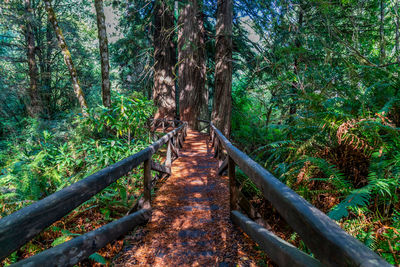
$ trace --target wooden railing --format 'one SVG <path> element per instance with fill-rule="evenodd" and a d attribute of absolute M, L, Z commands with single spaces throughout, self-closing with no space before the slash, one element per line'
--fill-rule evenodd
<path fill-rule="evenodd" d="M 220 160 L 220 167 L 217 173 L 221 174 L 228 169 L 230 197 L 231 217 L 233 221 L 254 240 L 255 240 L 272 260 L 280 266 L 317 266 L 321 265 L 334 266 L 390 266 L 389 264 L 360 242 L 341 229 L 339 225 L 296 193 L 281 182 L 266 170 L 237 148 L 210 122 L 211 141 L 215 152 L 214 156 Z M 246 212 L 249 217 L 256 217 L 256 212 L 249 202 L 238 189 L 235 173 L 236 166 L 242 170 L 261 191 L 263 195 L 302 239 L 315 256 L 314 258 L 281 239 L 240 212 L 240 208 Z"/>
<path fill-rule="evenodd" d="M 59 245 L 19 262 L 15 266 L 71 266 L 86 258 L 112 241 L 139 225 L 147 222 L 151 214 L 151 189 L 157 177 L 153 179 L 151 169 L 163 174 L 171 174 L 171 164 L 174 158 L 178 158 L 178 150 L 182 145 L 186 136 L 187 124 L 179 121 L 173 121 L 173 126 L 178 126 L 148 147 L 135 154 L 97 172 L 80 181 L 49 196 L 6 217 L 0 219 L 0 261 L 29 241 L 46 228 L 95 195 L 142 163 L 144 164 L 143 189 L 143 195 L 127 216 Z M 152 161 L 152 155 L 167 143 L 166 162 L 162 165 Z M 154 121 L 156 129 L 159 121 Z"/>

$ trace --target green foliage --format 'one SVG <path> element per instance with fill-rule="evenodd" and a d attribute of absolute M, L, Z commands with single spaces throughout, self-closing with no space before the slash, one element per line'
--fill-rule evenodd
<path fill-rule="evenodd" d="M 51 123 L 44 121 L 30 119 L 23 122 L 26 127 L 19 135 L 19 139 L 11 138 L 4 140 L 5 147 L 0 154 L 1 165 L 0 186 L 1 193 L 0 202 L 6 208 L 1 211 L 1 217 L 44 197 L 81 179 L 99 170 L 139 151 L 147 146 L 149 141 L 148 130 L 148 120 L 152 115 L 154 109 L 151 102 L 146 100 L 138 94 L 131 98 L 120 96 L 114 100 L 112 108 L 107 112 L 97 115 L 95 109 L 91 111 L 89 118 L 75 117 Z M 123 203 L 127 204 L 127 192 L 119 181 L 113 188 L 109 188 L 99 197 L 105 201 L 111 199 L 115 195 L 121 195 Z M 115 204 L 112 200 L 109 205 Z M 104 111 L 104 107 L 99 109 Z"/>
<path fill-rule="evenodd" d="M 146 135 L 148 127 L 148 120 L 155 111 L 155 107 L 153 106 L 152 102 L 144 98 L 138 92 L 136 94 L 130 97 L 119 95 L 113 100 L 112 105 L 110 109 L 103 107 L 94 108 L 89 110 L 89 116 L 85 118 L 82 125 L 83 129 L 87 129 L 99 135 L 103 134 L 108 131 L 120 138 L 126 139 L 128 143 L 131 142 L 132 137 L 136 136 L 141 137 Z"/>
<path fill-rule="evenodd" d="M 108 263 L 107 262 L 106 259 L 99 254 L 97 253 L 95 253 L 91 255 L 90 254 L 89 259 L 90 259 L 96 262 L 104 265 Z"/>
<path fill-rule="evenodd" d="M 57 238 L 52 242 L 51 246 L 56 246 L 68 241 L 74 237 L 77 236 L 79 236 L 79 234 L 75 234 L 70 232 L 70 231 L 62 229 L 63 230 L 60 230 L 62 234 L 61 236 Z"/>

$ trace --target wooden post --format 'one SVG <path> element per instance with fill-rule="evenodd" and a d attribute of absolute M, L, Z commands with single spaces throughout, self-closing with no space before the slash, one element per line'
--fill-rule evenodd
<path fill-rule="evenodd" d="M 215 140 L 214 149 L 214 158 L 217 158 L 218 154 L 218 149 L 219 143 L 218 145 L 219 141 L 217 137 Z"/>
<path fill-rule="evenodd" d="M 175 137 L 174 135 L 174 146 L 178 154 L 179 152 L 179 146 L 178 133 Z M 178 158 L 178 155 L 177 156 Z"/>
<path fill-rule="evenodd" d="M 151 207 L 151 184 L 152 180 L 151 173 L 151 159 L 148 159 L 144 161 L 144 182 L 143 180 L 144 185 L 143 200 L 143 204 L 141 208 L 148 209 L 152 208 Z"/>
<path fill-rule="evenodd" d="M 231 211 L 233 210 L 237 210 L 239 209 L 238 204 L 238 190 L 236 184 L 235 171 L 235 167 L 236 165 L 233 159 L 228 155 L 228 171 L 229 181 L 230 201 L 230 207 Z"/>
<path fill-rule="evenodd" d="M 223 156 L 223 150 L 222 145 L 219 145 L 218 148 L 218 154 L 217 158 L 220 164 L 220 162 Z"/>
<path fill-rule="evenodd" d="M 180 148 L 178 149 L 182 148 L 181 134 L 178 132 L 177 135 L 177 148 Z"/>
<path fill-rule="evenodd" d="M 165 164 L 167 167 L 171 167 L 172 161 L 172 155 L 171 140 L 169 140 L 167 146 L 167 152 Z"/>
<path fill-rule="evenodd" d="M 183 133 L 180 133 L 180 139 L 179 137 L 180 147 L 183 148 L 183 144 L 184 140 L 183 137 Z"/>

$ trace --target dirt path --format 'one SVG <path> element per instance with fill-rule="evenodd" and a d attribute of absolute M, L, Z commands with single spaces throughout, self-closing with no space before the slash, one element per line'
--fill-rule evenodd
<path fill-rule="evenodd" d="M 114 262 L 115 266 L 256 266 L 261 253 L 254 250 L 255 244 L 231 224 L 229 217 L 229 200 L 228 177 L 219 177 L 216 173 L 218 163 L 207 146 L 206 141 L 207 136 L 188 130 L 188 135 L 183 147 L 180 151 L 180 157 L 172 164 L 172 174 L 165 183 L 161 186 L 152 202 L 153 210 L 152 219 L 145 227 L 136 231 L 135 236 L 129 236 L 125 240 L 128 244 L 121 256 Z"/>

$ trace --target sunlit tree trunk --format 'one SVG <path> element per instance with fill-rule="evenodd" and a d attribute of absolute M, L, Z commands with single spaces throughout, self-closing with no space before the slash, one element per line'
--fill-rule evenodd
<path fill-rule="evenodd" d="M 153 99 L 155 104 L 158 108 L 155 118 L 163 118 L 174 119 L 176 112 L 174 69 L 176 62 L 176 46 L 173 39 L 175 31 L 174 28 L 174 24 L 173 7 L 168 5 L 166 0 L 157 0 L 155 5 L 154 12 L 154 59 L 155 63 L 154 68 L 154 76 Z"/>
<path fill-rule="evenodd" d="M 110 97 L 111 85 L 109 75 L 109 61 L 108 42 L 106 30 L 105 18 L 103 6 L 103 0 L 95 0 L 95 6 L 97 18 L 98 33 L 99 45 L 101 61 L 102 85 L 102 100 L 105 107 L 111 107 L 111 95 Z"/>
<path fill-rule="evenodd" d="M 233 15 L 232 0 L 218 0 L 217 9 L 216 41 L 215 64 L 215 84 L 212 116 L 212 120 L 216 127 L 223 132 L 225 136 L 229 137 L 230 133 L 231 108 L 232 74 L 232 25 Z"/>
<path fill-rule="evenodd" d="M 87 110 L 87 106 L 85 98 L 82 90 L 79 84 L 79 82 L 76 69 L 75 69 L 70 52 L 63 36 L 62 31 L 59 26 L 54 12 L 51 6 L 50 0 L 44 0 L 49 19 L 54 29 L 57 39 L 63 55 L 65 64 L 66 64 L 70 74 L 73 86 L 74 91 L 79 103 L 82 110 L 82 114 L 86 116 L 88 115 Z"/>
<path fill-rule="evenodd" d="M 399 0 L 396 0 L 395 7 L 395 22 L 396 26 L 395 39 L 395 48 L 397 59 L 398 64 L 400 64 L 400 49 L 399 40 L 400 36 L 399 31 Z"/>
<path fill-rule="evenodd" d="M 208 112 L 208 93 L 205 87 L 206 75 L 206 62 L 204 40 L 205 33 L 202 14 L 199 10 L 198 0 L 189 0 L 184 2 L 183 6 L 180 11 L 178 24 L 180 25 L 178 33 L 178 47 L 179 77 L 178 84 L 180 92 L 179 105 L 180 116 L 181 120 L 187 121 L 190 127 L 197 130 L 199 126 L 197 119 L 207 118 Z"/>
<path fill-rule="evenodd" d="M 28 110 L 28 114 L 32 117 L 39 117 L 42 112 L 42 104 L 39 90 L 38 85 L 38 70 L 36 62 L 35 53 L 35 39 L 32 27 L 33 20 L 31 3 L 30 0 L 25 0 L 25 13 L 26 17 L 25 30 L 25 36 L 27 47 L 28 73 L 30 82 L 30 84 L 28 91 L 29 99 L 29 103 L 27 108 Z"/>

